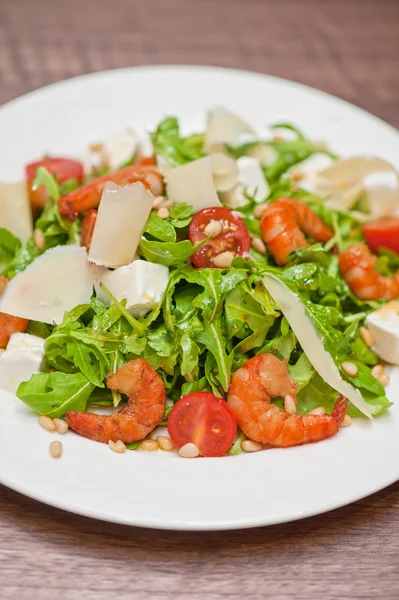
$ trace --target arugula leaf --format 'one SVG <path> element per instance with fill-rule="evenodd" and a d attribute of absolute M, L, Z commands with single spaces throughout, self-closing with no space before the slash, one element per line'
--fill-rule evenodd
<path fill-rule="evenodd" d="M 160 155 L 167 159 L 168 163 L 175 166 L 184 164 L 202 157 L 203 155 L 204 135 L 200 134 L 192 135 L 188 137 L 181 137 L 180 135 L 178 119 L 175 117 L 167 117 L 160 123 L 155 131 L 151 134 L 151 138 L 155 154 Z"/>
<path fill-rule="evenodd" d="M 17 274 L 23 271 L 35 258 L 41 254 L 41 252 L 36 245 L 33 238 L 29 238 L 26 243 L 18 247 L 13 258 L 1 273 L 11 279 Z"/>
<path fill-rule="evenodd" d="M 185 240 L 178 242 L 167 242 L 149 241 L 143 238 L 142 239 L 139 248 L 139 253 L 148 261 L 170 267 L 184 264 L 192 255 L 197 250 L 207 241 L 207 238 L 196 245 L 194 247 L 189 240 Z"/>
<path fill-rule="evenodd" d="M 16 253 L 21 246 L 21 241 L 16 237 L 8 230 L 4 228 L 0 228 L 0 262 L 3 268 L 9 264 L 14 258 Z"/>
<path fill-rule="evenodd" d="M 233 358 L 233 354 L 228 355 L 226 351 L 225 339 L 222 332 L 220 319 L 218 319 L 211 323 L 204 332 L 200 332 L 196 337 L 196 341 L 205 346 L 211 353 L 216 361 L 217 369 L 217 373 L 216 378 L 225 392 L 227 392 L 230 383 Z"/>
<path fill-rule="evenodd" d="M 143 234 L 148 234 L 154 238 L 163 242 L 176 242 L 176 232 L 174 227 L 168 220 L 162 219 L 153 211 L 148 218 Z"/>
<path fill-rule="evenodd" d="M 73 410 L 82 411 L 86 409 L 88 399 L 95 386 L 87 380 L 82 373 L 70 374 L 59 372 L 34 374 L 28 382 L 24 382 L 20 384 L 16 393 L 17 397 L 21 400 L 28 406 L 40 415 L 46 415 L 52 418 L 65 416 L 68 411 Z"/>

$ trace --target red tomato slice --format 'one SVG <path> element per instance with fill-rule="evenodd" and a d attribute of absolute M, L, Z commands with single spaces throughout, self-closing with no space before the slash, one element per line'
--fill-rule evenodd
<path fill-rule="evenodd" d="M 194 392 L 179 399 L 173 408 L 168 419 L 168 428 L 169 434 L 175 445 L 179 448 L 187 443 L 192 442 L 198 447 L 201 456 L 210 457 L 220 457 L 228 451 L 236 436 L 237 425 L 233 414 L 225 401 L 207 392 Z"/>
<path fill-rule="evenodd" d="M 220 207 L 211 207 L 199 211 L 193 218 L 190 224 L 188 234 L 190 242 L 194 245 L 206 238 L 209 234 L 204 231 L 209 224 L 219 231 L 198 250 L 192 255 L 192 261 L 196 267 L 202 268 L 211 267 L 217 267 L 213 259 L 220 254 L 228 251 L 236 255 L 243 255 L 250 251 L 250 237 L 247 229 L 242 219 L 235 213 L 228 208 Z"/>
<path fill-rule="evenodd" d="M 56 177 L 59 184 L 71 179 L 76 179 L 78 183 L 82 183 L 84 172 L 83 164 L 77 161 L 65 158 L 45 157 L 42 160 L 30 163 L 26 167 L 26 175 L 28 183 L 32 184 L 36 176 L 37 167 L 45 167 L 50 173 Z"/>
<path fill-rule="evenodd" d="M 372 251 L 376 252 L 377 254 L 382 246 L 387 248 L 399 254 L 399 218 L 389 218 L 374 222 L 364 225 L 363 229 L 364 235 L 368 244 Z"/>
<path fill-rule="evenodd" d="M 82 222 L 81 235 L 80 245 L 86 247 L 89 252 L 91 243 L 97 218 L 97 209 L 90 209 L 85 216 Z"/>

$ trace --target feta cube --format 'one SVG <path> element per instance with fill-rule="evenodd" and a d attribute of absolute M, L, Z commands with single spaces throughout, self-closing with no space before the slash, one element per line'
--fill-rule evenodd
<path fill-rule="evenodd" d="M 6 349 L 0 356 L 0 389 L 15 393 L 20 383 L 29 380 L 33 374 L 40 371 L 40 367 L 44 356 L 44 346 L 45 340 L 34 335 L 23 333 L 14 333 L 11 337 Z"/>
<path fill-rule="evenodd" d="M 118 268 L 113 271 L 105 270 L 101 273 L 100 280 L 118 301 L 125 299 L 127 300 L 126 308 L 134 317 L 140 317 L 153 308 L 153 306 L 160 302 L 167 285 L 169 272 L 168 268 L 162 265 L 140 260 L 136 260 L 128 265 Z M 109 305 L 109 299 L 97 283 L 95 286 L 98 298 L 105 303 Z"/>
<path fill-rule="evenodd" d="M 366 324 L 374 339 L 374 343 L 372 348 L 381 359 L 392 364 L 399 365 L 399 301 L 391 301 L 380 309 L 371 313 L 366 320 Z"/>

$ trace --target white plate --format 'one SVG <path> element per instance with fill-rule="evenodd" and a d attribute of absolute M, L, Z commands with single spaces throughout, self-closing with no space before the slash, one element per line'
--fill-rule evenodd
<path fill-rule="evenodd" d="M 334 437 L 319 444 L 216 459 L 183 460 L 174 455 L 141 452 L 113 453 L 104 445 L 91 442 L 71 433 L 63 437 L 64 453 L 60 460 L 49 458 L 48 443 L 57 437 L 39 428 L 37 417 L 9 394 L 0 393 L 0 481 L 11 488 L 49 504 L 88 516 L 126 524 L 173 529 L 231 529 L 284 522 L 323 512 L 357 500 L 394 482 L 399 478 L 399 402 L 374 423 L 360 420 Z M 333 149 L 342 154 L 372 153 L 399 165 L 399 135 L 397 131 L 365 112 L 340 100 L 298 84 L 261 75 L 216 68 L 196 67 L 145 67 L 94 74 L 57 84 L 30 94 L 0 109 L 0 180 L 21 177 L 24 163 L 46 152 L 75 155 L 82 153 L 86 144 L 135 124 L 152 127 L 166 114 L 179 115 L 186 126 L 202 127 L 206 110 L 213 105 L 223 105 L 245 117 L 259 130 L 267 123 L 289 119 L 315 139 L 327 140 Z M 399 382 L 396 372 L 390 385 L 392 401 Z"/>

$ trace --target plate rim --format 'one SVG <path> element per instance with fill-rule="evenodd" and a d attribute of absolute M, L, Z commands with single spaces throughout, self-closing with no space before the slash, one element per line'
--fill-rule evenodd
<path fill-rule="evenodd" d="M 311 509 L 300 514 L 293 514 L 293 510 L 288 516 L 276 518 L 266 516 L 253 518 L 247 517 L 224 522 L 212 521 L 190 521 L 175 522 L 171 519 L 165 521 L 163 516 L 147 519 L 133 516 L 133 521 L 112 511 L 104 514 L 101 510 L 84 508 L 71 502 L 63 503 L 52 499 L 51 495 L 44 492 L 32 492 L 28 486 L 18 484 L 8 477 L 4 477 L 0 470 L 0 483 L 13 490 L 35 500 L 61 510 L 82 516 L 124 525 L 176 531 L 217 531 L 243 529 L 289 522 L 314 516 L 335 510 L 374 494 L 398 481 L 399 473 L 368 489 L 368 491 L 354 497 L 347 493 L 340 502 L 335 501 L 325 502 L 322 509 Z M 64 86 L 71 87 L 81 84 L 88 80 L 94 80 L 109 76 L 127 75 L 138 73 L 147 73 L 163 71 L 196 71 L 204 74 L 219 73 L 255 78 L 310 93 L 316 97 L 332 100 L 338 108 L 341 106 L 353 110 L 372 120 L 387 131 L 399 137 L 399 130 L 376 115 L 340 97 L 299 82 L 260 72 L 219 66 L 179 64 L 149 65 L 126 67 L 97 71 L 67 78 L 33 90 L 11 100 L 0 106 L 0 114 L 6 110 L 11 109 L 28 100 L 33 99 Z"/>

